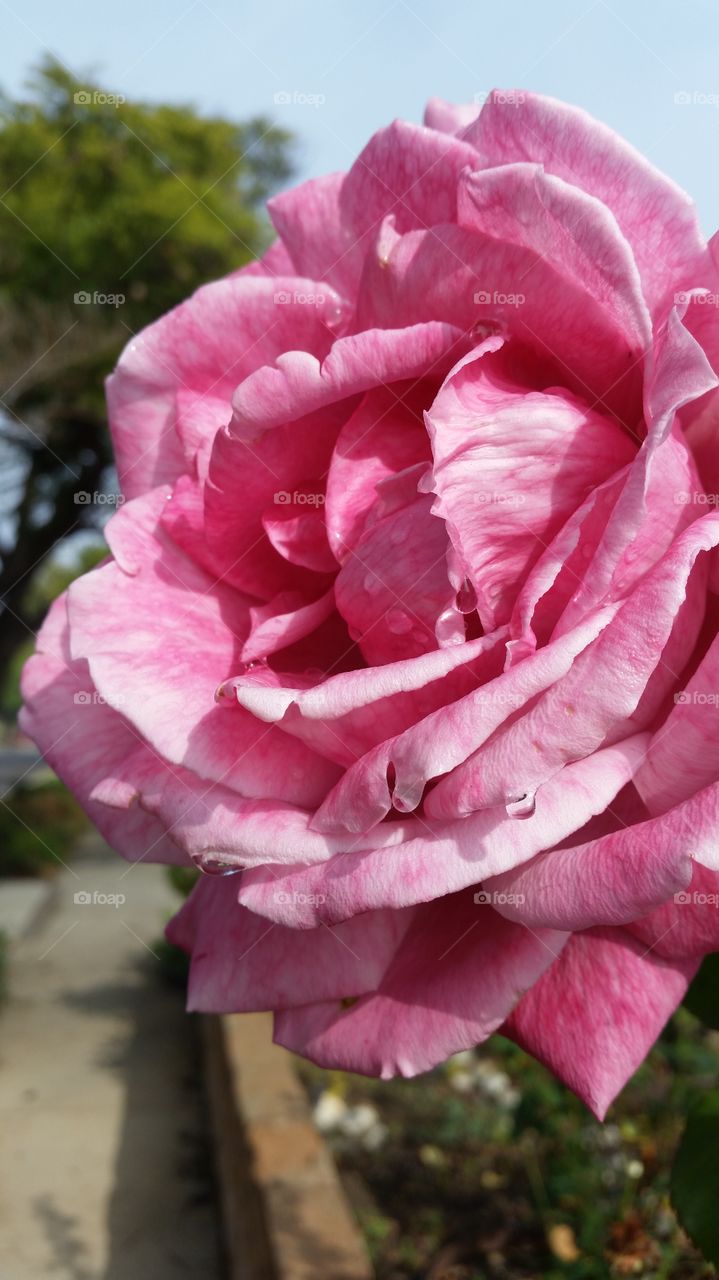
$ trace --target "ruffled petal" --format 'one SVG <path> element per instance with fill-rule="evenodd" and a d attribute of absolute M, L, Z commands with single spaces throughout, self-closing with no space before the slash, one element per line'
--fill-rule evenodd
<path fill-rule="evenodd" d="M 656 312 L 669 292 L 704 283 L 708 257 L 695 208 L 689 196 L 619 136 L 579 108 L 530 92 L 517 93 L 511 109 L 506 106 L 507 90 L 490 93 L 476 122 L 467 129 L 464 138 L 478 150 L 483 168 L 530 161 L 594 197 L 611 210 L 637 261 L 648 306 Z"/>
<path fill-rule="evenodd" d="M 719 543 L 719 516 L 710 515 L 691 525 L 624 603 L 604 631 L 577 657 L 570 671 L 543 694 L 534 707 L 439 783 L 426 802 L 427 813 L 436 818 L 458 817 L 484 805 L 509 802 L 530 795 L 569 760 L 585 756 L 607 741 L 650 724 L 667 694 L 676 684 L 696 641 L 704 612 L 706 565 L 698 564 L 697 573 L 691 573 L 699 556 Z"/>
<path fill-rule="evenodd" d="M 335 768 L 302 744 L 235 707 L 231 715 L 215 701 L 215 689 L 236 668 L 250 629 L 249 604 L 242 596 L 213 581 L 165 538 L 158 527 L 145 540 L 142 562 L 134 575 L 109 562 L 73 583 L 68 594 L 72 658 L 87 659 L 96 689 L 112 704 L 121 698 L 123 713 L 137 731 L 168 763 L 182 765 L 210 781 L 221 781 L 244 795 L 261 798 L 275 797 L 309 806 L 319 802 L 338 774 Z M 129 503 L 122 509 L 123 528 L 133 529 L 132 551 L 162 497 L 162 489 L 132 503 L 140 518 L 133 522 Z M 114 530 L 115 546 L 123 538 Z"/>
<path fill-rule="evenodd" d="M 478 884 L 508 868 L 520 866 L 581 828 L 612 801 L 629 780 L 646 745 L 646 734 L 638 736 L 568 767 L 541 792 L 533 814 L 521 819 L 508 815 L 504 809 L 486 810 L 454 823 L 436 824 L 417 817 L 400 824 L 380 824 L 369 835 L 377 839 L 397 825 L 403 827 L 402 840 L 368 850 L 366 835 L 356 836 L 354 849 L 343 840 L 345 851 L 328 863 L 311 867 L 259 868 L 242 879 L 241 899 L 253 910 L 296 928 L 340 921 L 368 910 L 389 907 L 396 909 Z M 284 897 L 278 901 L 275 891 L 275 877 L 281 874 Z M 545 922 L 532 920 L 530 928 Z M 645 899 L 652 906 L 657 899 Z"/>
<path fill-rule="evenodd" d="M 540 393 L 517 385 L 503 353 L 480 348 L 463 359 L 447 378 L 426 416 L 433 452 L 432 486 L 438 497 L 436 512 L 443 517 L 464 571 L 476 590 L 479 616 L 486 630 L 507 622 L 522 581 L 546 545 L 587 494 L 633 458 L 636 446 L 617 424 L 557 387 Z"/>
<path fill-rule="evenodd" d="M 181 390 L 198 399 L 206 396 L 229 403 L 235 387 L 249 373 L 291 346 L 322 356 L 328 350 L 327 307 L 337 309 L 338 299 L 329 297 L 325 306 L 308 306 L 294 300 L 318 292 L 314 282 L 293 278 L 256 277 L 244 272 L 202 287 L 192 297 L 132 338 L 107 384 L 107 401 L 117 467 L 122 491 L 128 499 L 174 479 L 193 463 L 198 441 L 186 438 L 190 457 L 183 450 L 182 429 L 177 429 L 176 393 Z"/>
<path fill-rule="evenodd" d="M 372 919 L 307 934 L 273 925 L 238 905 L 235 882 L 222 878 L 202 879 L 166 930 L 169 940 L 191 954 L 187 1009 L 205 1013 L 245 1012 L 253 1010 L 290 1008 L 316 1000 L 335 999 L 376 990 L 411 921 L 411 912 L 374 913 Z"/>
<path fill-rule="evenodd" d="M 601 1121 L 610 1104 L 643 1061 L 667 1021 L 681 1001 L 698 964 L 691 961 L 668 962 L 645 948 L 623 930 L 609 928 L 573 935 L 557 961 L 520 1002 L 502 1031 L 545 1065 L 584 1101 Z"/>
<path fill-rule="evenodd" d="M 108 808 L 93 797 L 93 788 L 136 751 L 151 755 L 121 712 L 124 703 L 120 693 L 113 705 L 97 692 L 85 662 L 73 661 L 68 648 L 67 599 L 64 594 L 54 602 L 38 635 L 36 652 L 24 666 L 21 689 L 25 704 L 20 713 L 20 727 L 37 744 L 45 759 L 78 799 L 101 834 L 115 850 L 131 861 L 149 858 L 154 862 L 183 864 L 189 860 L 178 842 L 173 839 L 166 824 L 138 808 L 121 812 Z"/>
<path fill-rule="evenodd" d="M 487 907 L 476 905 L 471 893 L 454 894 L 415 910 L 410 925 L 374 995 L 364 995 L 347 1010 L 333 1003 L 319 1003 L 282 1011 L 275 1017 L 275 1040 L 323 1066 L 388 1078 L 396 1075 L 411 1076 L 431 1068 L 455 1052 L 478 1045 L 497 1029 L 519 998 L 556 959 L 567 937 L 550 931 L 531 933 L 503 919 Z"/>

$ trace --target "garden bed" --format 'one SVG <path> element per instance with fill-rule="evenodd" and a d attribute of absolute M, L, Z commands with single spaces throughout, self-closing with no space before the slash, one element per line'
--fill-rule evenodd
<path fill-rule="evenodd" d="M 371 1253 L 378 1280 L 604 1280 L 608 1277 L 639 1276 L 656 1280 L 697 1280 L 714 1274 L 681 1231 L 668 1201 L 669 1171 L 688 1105 L 704 1089 L 716 1087 L 718 1033 L 705 1031 L 693 1017 L 681 1009 L 648 1060 L 612 1108 L 605 1126 L 597 1123 L 579 1101 L 517 1047 L 497 1036 L 479 1052 L 459 1055 L 443 1068 L 413 1080 L 384 1082 L 320 1070 L 298 1060 L 298 1069 L 312 1099 L 316 1121 L 329 1141 Z"/>

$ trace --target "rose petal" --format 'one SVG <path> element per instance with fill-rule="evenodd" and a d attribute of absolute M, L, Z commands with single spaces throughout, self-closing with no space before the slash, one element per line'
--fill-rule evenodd
<path fill-rule="evenodd" d="M 524 930 L 474 902 L 471 892 L 450 896 L 416 909 L 409 927 L 375 993 L 363 996 L 349 1009 L 325 1002 L 280 1012 L 275 1019 L 275 1040 L 323 1066 L 388 1078 L 396 1075 L 411 1076 L 431 1068 L 453 1053 L 479 1044 L 497 1029 L 521 995 L 546 970 L 564 945 L 565 935 L 544 931 L 538 935 Z"/>
<path fill-rule="evenodd" d="M 601 1121 L 608 1107 L 644 1059 L 665 1024 L 682 999 L 697 966 L 691 961 L 667 962 L 646 949 L 622 929 L 609 928 L 573 935 L 557 961 L 523 998 L 501 1031 L 540 1061 L 581 1098 Z"/>

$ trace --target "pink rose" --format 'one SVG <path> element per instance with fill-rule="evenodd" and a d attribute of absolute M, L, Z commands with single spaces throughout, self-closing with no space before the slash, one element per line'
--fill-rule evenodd
<path fill-rule="evenodd" d="M 207 872 L 170 928 L 170 937 L 193 954 L 189 1008 L 208 1011 L 274 1009 L 277 1040 L 320 1063 L 383 1076 L 418 1073 L 501 1029 L 543 1061 L 600 1115 L 646 1054 L 706 953 L 719 949 L 719 645 L 715 547 L 719 541 L 719 452 L 714 445 L 719 337 L 719 275 L 688 198 L 608 130 L 565 104 L 518 92 L 492 94 L 480 111 L 432 102 L 425 127 L 398 122 L 375 135 L 348 173 L 308 182 L 271 202 L 278 239 L 262 261 L 204 288 L 129 344 L 107 389 L 124 504 L 106 528 L 113 559 L 76 582 L 52 609 L 25 672 L 23 724 L 120 854 L 198 866 Z"/>

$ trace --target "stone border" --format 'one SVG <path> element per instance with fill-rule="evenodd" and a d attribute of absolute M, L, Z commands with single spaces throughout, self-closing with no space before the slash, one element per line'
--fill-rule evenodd
<path fill-rule="evenodd" d="M 272 1043 L 272 1017 L 266 1013 L 203 1017 L 204 1056 L 230 1280 L 372 1280 L 373 1273 L 367 1251 L 341 1185 L 330 1151 L 313 1124 L 307 1096 L 294 1070 L 290 1053 Z"/>

